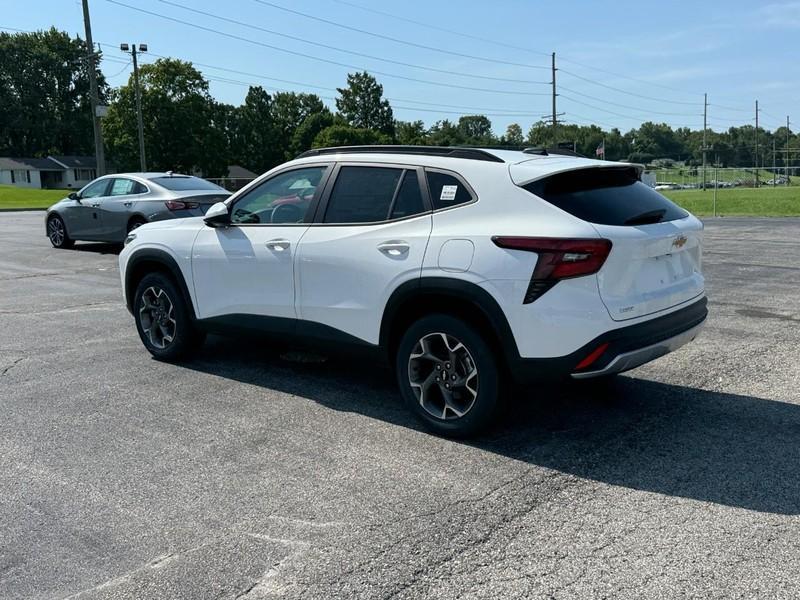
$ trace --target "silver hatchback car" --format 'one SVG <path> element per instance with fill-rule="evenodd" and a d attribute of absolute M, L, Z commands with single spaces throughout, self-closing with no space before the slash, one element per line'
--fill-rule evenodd
<path fill-rule="evenodd" d="M 231 194 L 223 188 L 198 177 L 169 173 L 128 173 L 107 175 L 94 180 L 78 192 L 74 192 L 48 209 L 45 219 L 47 237 L 55 248 L 68 248 L 77 240 L 122 243 L 129 232 L 145 223 L 169 219 L 204 215 L 210 206 L 227 198 Z"/>

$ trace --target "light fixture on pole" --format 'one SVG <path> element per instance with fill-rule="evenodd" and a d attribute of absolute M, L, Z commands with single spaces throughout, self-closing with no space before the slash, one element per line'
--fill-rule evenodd
<path fill-rule="evenodd" d="M 121 43 L 119 49 L 123 52 L 131 54 L 133 63 L 135 95 L 137 119 L 141 172 L 147 172 L 145 154 L 141 100 L 137 54 L 148 51 L 148 44 L 139 44 L 138 49 L 136 44 Z"/>

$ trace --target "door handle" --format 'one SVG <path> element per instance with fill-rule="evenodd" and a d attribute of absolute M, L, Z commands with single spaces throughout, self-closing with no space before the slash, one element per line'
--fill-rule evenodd
<path fill-rule="evenodd" d="M 285 239 L 275 239 L 266 242 L 266 247 L 270 249 L 279 252 L 287 251 L 290 247 L 290 241 Z"/>
<path fill-rule="evenodd" d="M 398 257 L 408 253 L 410 246 L 406 241 L 388 241 L 378 245 L 377 247 L 379 251 L 391 257 Z"/>
<path fill-rule="evenodd" d="M 128 207 L 132 206 L 132 202 L 130 201 L 128 201 L 123 203 L 124 206 Z"/>
<path fill-rule="evenodd" d="M 100 207 L 100 203 L 95 203 L 91 204 L 91 206 L 95 208 Z"/>

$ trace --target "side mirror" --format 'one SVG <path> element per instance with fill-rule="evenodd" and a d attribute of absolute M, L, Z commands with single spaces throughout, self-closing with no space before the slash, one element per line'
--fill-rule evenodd
<path fill-rule="evenodd" d="M 73 200 L 80 200 L 78 193 L 73 191 L 68 195 L 68 199 Z"/>
<path fill-rule="evenodd" d="M 209 227 L 227 227 L 231 222 L 228 206 L 223 202 L 218 202 L 211 206 L 205 214 L 204 221 Z"/>

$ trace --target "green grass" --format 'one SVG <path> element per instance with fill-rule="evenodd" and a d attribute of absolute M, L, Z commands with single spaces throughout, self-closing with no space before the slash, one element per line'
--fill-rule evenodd
<path fill-rule="evenodd" d="M 29 209 L 44 209 L 50 206 L 59 200 L 64 198 L 69 194 L 70 190 L 51 189 L 47 190 L 20 188 L 12 186 L 0 185 L 0 209 L 18 209 L 22 208 Z"/>
<path fill-rule="evenodd" d="M 800 189 L 796 187 L 781 187 L 775 188 L 763 187 L 758 189 L 749 188 L 721 189 L 717 191 L 716 210 L 717 215 L 728 216 L 800 216 Z M 667 190 L 662 192 L 673 201 L 698 216 L 708 216 L 713 214 L 713 206 L 714 190 Z"/>
<path fill-rule="evenodd" d="M 698 184 L 702 182 L 702 170 L 698 168 L 692 173 L 691 168 L 685 167 L 680 168 L 674 167 L 666 169 L 656 169 L 650 172 L 656 174 L 657 183 Z M 710 166 L 706 171 L 706 181 L 710 182 L 717 178 L 721 182 L 726 181 L 730 182 L 737 181 L 753 181 L 755 177 L 753 169 L 721 168 L 716 171 Z M 760 168 L 758 175 L 761 182 L 771 180 L 775 175 L 770 171 Z M 796 186 L 800 185 L 800 178 L 795 170 L 791 172 L 791 185 Z M 783 170 L 779 170 L 778 177 L 783 176 Z"/>

